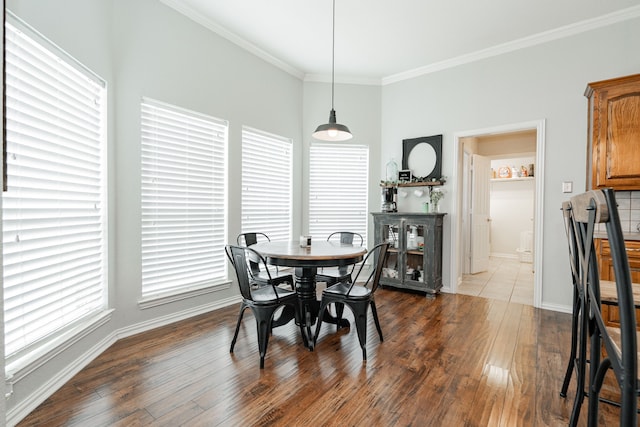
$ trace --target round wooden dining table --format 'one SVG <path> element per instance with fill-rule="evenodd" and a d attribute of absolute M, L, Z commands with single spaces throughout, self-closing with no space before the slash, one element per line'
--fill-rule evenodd
<path fill-rule="evenodd" d="M 327 267 L 338 267 L 356 264 L 362 260 L 367 251 L 364 247 L 323 240 L 321 241 L 313 241 L 309 247 L 302 247 L 298 241 L 267 241 L 254 244 L 250 247 L 263 256 L 269 264 L 294 268 L 295 286 L 298 297 L 309 344 L 311 350 L 313 346 L 313 337 L 311 333 L 311 327 L 317 319 L 320 303 L 316 296 L 316 283 L 315 278 L 318 268 Z M 326 310 L 322 321 L 337 324 L 341 327 L 350 325 L 346 318 L 339 321 Z M 293 314 L 285 311 L 279 318 L 275 320 L 273 326 L 278 326 L 288 322 L 293 318 Z"/>

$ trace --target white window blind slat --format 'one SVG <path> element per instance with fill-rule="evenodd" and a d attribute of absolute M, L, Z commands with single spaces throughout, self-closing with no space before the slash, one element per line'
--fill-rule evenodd
<path fill-rule="evenodd" d="M 142 165 L 142 291 L 144 297 L 180 292 L 199 286 L 204 286 L 226 278 L 226 260 L 224 252 L 226 221 L 224 208 L 226 196 L 226 150 L 228 125 L 226 121 L 145 98 L 141 105 Z"/>
<path fill-rule="evenodd" d="M 368 211 L 367 207 L 368 193 L 369 150 L 367 146 L 361 145 L 326 143 L 319 143 L 313 142 L 310 149 L 309 184 L 309 234 L 317 238 L 323 239 L 333 232 L 340 231 L 349 231 L 356 232 L 362 235 L 366 244 L 367 238 Z"/>
<path fill-rule="evenodd" d="M 292 140 L 246 127 L 242 129 L 242 232 L 261 232 L 267 234 L 271 240 L 291 240 L 292 175 Z"/>
<path fill-rule="evenodd" d="M 6 25 L 6 118 L 8 191 L 3 194 L 3 263 L 5 336 L 5 353 L 9 361 L 14 361 L 38 345 L 53 339 L 88 316 L 106 309 L 106 227 L 105 144 L 106 91 L 104 82 L 11 15 Z"/>

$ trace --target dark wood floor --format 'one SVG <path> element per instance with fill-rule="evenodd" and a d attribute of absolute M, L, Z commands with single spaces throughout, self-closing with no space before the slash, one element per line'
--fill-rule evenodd
<path fill-rule="evenodd" d="M 570 316 L 512 303 L 462 295 L 442 294 L 432 301 L 421 295 L 383 289 L 376 295 L 385 341 L 381 344 L 370 318 L 367 363 L 363 363 L 355 329 L 336 332 L 334 325 L 324 325 L 314 353 L 304 348 L 298 330 L 292 323 L 276 329 L 271 339 L 264 370 L 259 369 L 255 324 L 248 311 L 233 355 L 228 352 L 238 310 L 237 305 L 119 341 L 78 374 L 25 419 L 20 426 L 314 426 L 567 426 L 575 387 L 565 400 L 559 394 L 569 348 Z M 601 425 L 617 425 L 617 409 L 602 404 Z M 579 424 L 586 425 L 586 403 Z"/>

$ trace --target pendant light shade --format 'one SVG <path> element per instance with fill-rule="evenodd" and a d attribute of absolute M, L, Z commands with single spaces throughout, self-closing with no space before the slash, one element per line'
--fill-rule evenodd
<path fill-rule="evenodd" d="M 350 131 L 346 125 L 336 123 L 336 114 L 334 109 L 332 108 L 329 118 L 329 122 L 326 124 L 319 125 L 312 136 L 317 139 L 327 141 L 343 141 L 351 139 L 353 137 Z"/>
<path fill-rule="evenodd" d="M 312 135 L 316 139 L 327 141 L 345 141 L 350 139 L 353 137 L 350 131 L 346 125 L 338 124 L 336 118 L 336 113 L 334 107 L 334 99 L 335 53 L 335 0 L 333 0 L 333 25 L 332 48 L 332 73 L 331 92 L 332 107 L 330 112 L 329 121 L 327 124 L 320 124 Z"/>

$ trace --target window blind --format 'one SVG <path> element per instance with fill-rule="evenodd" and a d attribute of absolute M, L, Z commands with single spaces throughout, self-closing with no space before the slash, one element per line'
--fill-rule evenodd
<path fill-rule="evenodd" d="M 369 158 L 368 146 L 359 145 L 327 143 L 312 143 L 310 150 L 309 183 L 309 234 L 316 239 L 324 239 L 334 231 L 350 231 L 360 233 L 363 237 L 366 245 L 367 238 L 368 211 L 367 207 Z"/>
<path fill-rule="evenodd" d="M 262 232 L 268 235 L 271 240 L 290 240 L 292 196 L 292 140 L 245 127 L 243 127 L 242 138 L 242 232 Z"/>
<path fill-rule="evenodd" d="M 104 82 L 39 35 L 14 19 L 6 23 L 6 128 L 8 191 L 3 194 L 3 239 L 5 352 L 8 358 L 15 358 L 37 346 L 48 342 L 86 317 L 106 309 L 106 183 L 105 179 L 106 113 L 106 91 Z"/>
<path fill-rule="evenodd" d="M 170 293 L 177 293 L 212 285 L 217 280 L 224 280 L 226 276 L 226 258 L 223 253 L 226 236 L 225 202 L 226 180 L 226 150 L 228 125 L 226 121 L 146 98 L 141 103 L 142 166 L 142 295 L 146 297 Z"/>

